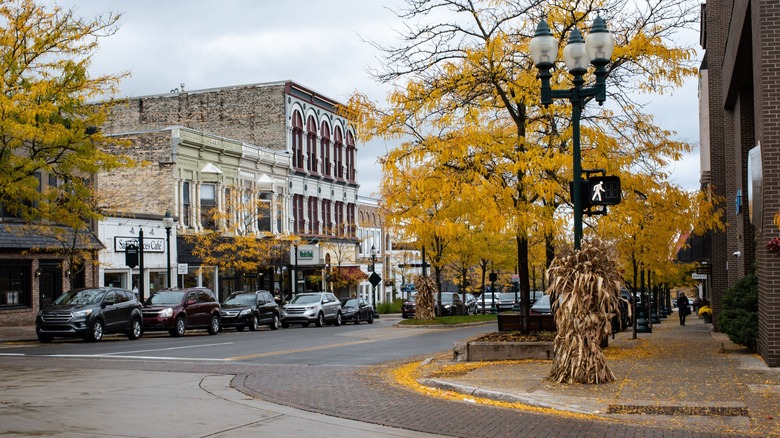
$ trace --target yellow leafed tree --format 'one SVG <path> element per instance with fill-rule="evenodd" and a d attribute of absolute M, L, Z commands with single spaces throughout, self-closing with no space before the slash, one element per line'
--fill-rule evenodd
<path fill-rule="evenodd" d="M 385 156 L 383 185 L 393 186 L 398 175 L 413 174 L 413 167 L 424 167 L 427 173 L 437 172 L 446 179 L 438 182 L 439 189 L 415 195 L 417 204 L 431 205 L 440 200 L 453 202 L 449 194 L 458 184 L 482 185 L 482 196 L 472 200 L 472 210 L 500 217 L 515 236 L 517 266 L 523 298 L 528 300 L 530 241 L 544 241 L 550 261 L 554 244 L 566 241 L 565 219 L 570 213 L 568 183 L 571 179 L 571 105 L 559 100 L 548 108 L 539 107 L 539 85 L 528 52 L 528 43 L 538 20 L 546 16 L 562 46 L 572 27 L 586 28 L 598 9 L 607 19 L 618 43 L 607 80 L 612 106 L 607 110 L 591 105 L 586 108 L 582 126 L 583 168 L 605 168 L 608 174 L 622 176 L 662 166 L 692 149 L 690 144 L 669 139 L 675 134 L 654 126 L 652 118 L 641 113 L 642 104 L 635 99 L 643 93 L 665 93 L 682 84 L 683 80 L 696 74 L 693 48 L 673 45 L 671 38 L 675 31 L 694 24 L 698 17 L 698 3 L 684 0 L 626 8 L 623 2 L 610 0 L 562 1 L 478 2 L 456 0 L 438 3 L 409 1 L 407 8 L 398 12 L 399 17 L 417 24 L 403 30 L 398 46 L 382 46 L 387 56 L 386 68 L 376 73 L 379 80 L 397 85 L 383 107 L 357 94 L 349 101 L 349 110 L 365 139 L 376 136 L 400 139 L 402 143 Z M 423 221 L 425 210 L 404 208 L 403 192 L 387 201 L 386 209 L 401 219 L 419 215 L 415 220 Z M 555 70 L 553 80 L 554 88 L 571 87 L 570 78 L 563 69 Z"/>
<path fill-rule="evenodd" d="M 107 111 L 116 102 L 110 99 L 124 74 L 91 77 L 87 70 L 101 38 L 108 37 L 115 33 L 118 16 L 113 14 L 91 18 L 77 17 L 73 10 L 40 5 L 31 0 L 0 2 L 0 145 L 0 208 L 3 216 L 19 218 L 37 233 L 58 241 L 56 247 L 40 249 L 66 255 L 67 269 L 73 277 L 92 256 L 90 224 L 101 217 L 104 210 L 112 208 L 95 193 L 94 175 L 133 165 L 133 161 L 126 156 L 109 152 L 106 146 L 122 144 L 117 140 L 103 136 L 97 128 L 106 120 Z M 102 104 L 90 104 L 90 99 L 107 98 Z"/>

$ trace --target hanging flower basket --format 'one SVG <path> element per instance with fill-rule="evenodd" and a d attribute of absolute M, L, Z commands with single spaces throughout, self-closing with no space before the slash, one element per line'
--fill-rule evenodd
<path fill-rule="evenodd" d="M 776 237 L 771 239 L 770 239 L 768 243 L 767 242 L 766 247 L 769 252 L 776 253 L 780 253 L 780 238 Z"/>

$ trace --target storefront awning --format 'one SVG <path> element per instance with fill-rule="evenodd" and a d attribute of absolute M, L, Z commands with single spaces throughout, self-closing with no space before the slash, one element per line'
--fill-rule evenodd
<path fill-rule="evenodd" d="M 63 251 L 63 246 L 80 250 L 100 250 L 106 248 L 91 231 L 81 231 L 75 236 L 72 228 L 53 225 L 33 225 L 22 223 L 2 223 L 0 227 L 0 248 L 5 249 L 52 251 Z"/>

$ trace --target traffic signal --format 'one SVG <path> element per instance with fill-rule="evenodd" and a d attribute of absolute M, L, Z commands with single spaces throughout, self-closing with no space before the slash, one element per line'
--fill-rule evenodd
<path fill-rule="evenodd" d="M 583 203 L 584 206 L 602 206 L 615 205 L 621 203 L 622 195 L 620 178 L 616 176 L 593 176 L 584 181 L 586 188 L 583 192 L 586 196 Z"/>

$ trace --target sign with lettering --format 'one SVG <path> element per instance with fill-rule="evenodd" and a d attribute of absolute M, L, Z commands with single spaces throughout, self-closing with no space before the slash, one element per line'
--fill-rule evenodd
<path fill-rule="evenodd" d="M 313 259 L 314 257 L 314 253 L 312 250 L 308 250 L 300 249 L 299 252 L 299 259 Z"/>
<path fill-rule="evenodd" d="M 125 246 L 125 262 L 127 266 L 131 268 L 135 268 L 138 264 L 138 246 L 132 243 Z"/>
<path fill-rule="evenodd" d="M 143 242 L 143 253 L 165 253 L 165 239 L 163 238 L 144 237 Z M 114 239 L 114 248 L 115 252 L 125 252 L 128 245 L 131 244 L 138 246 L 140 240 L 136 237 L 124 237 L 116 236 Z"/>

